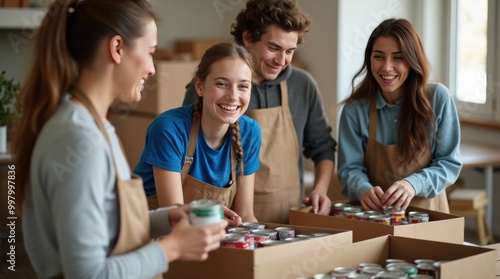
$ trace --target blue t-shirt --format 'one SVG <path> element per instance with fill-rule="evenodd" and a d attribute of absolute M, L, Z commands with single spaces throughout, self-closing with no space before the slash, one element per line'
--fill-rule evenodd
<path fill-rule="evenodd" d="M 134 170 L 136 174 L 142 177 L 147 197 L 156 193 L 153 171 L 153 166 L 167 170 L 180 173 L 187 152 L 192 123 L 193 104 L 166 111 L 156 117 L 147 129 L 144 149 L 140 159 Z M 200 126 L 193 162 L 188 172 L 192 177 L 211 185 L 223 188 L 228 187 L 231 179 L 230 151 L 232 146 L 232 132 L 229 128 L 223 146 L 218 150 L 211 148 L 206 142 Z M 239 119 L 241 142 L 244 154 L 244 175 L 254 174 L 260 167 L 259 156 L 261 141 L 261 131 L 256 121 L 243 114 Z M 236 174 L 240 172 L 239 167 Z"/>

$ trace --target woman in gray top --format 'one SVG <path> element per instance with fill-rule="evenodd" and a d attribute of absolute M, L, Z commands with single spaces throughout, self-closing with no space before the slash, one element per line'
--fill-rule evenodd
<path fill-rule="evenodd" d="M 38 32 L 32 69 L 23 90 L 23 114 L 15 141 L 15 173 L 17 180 L 17 203 L 23 206 L 23 231 L 27 253 L 37 274 L 44 278 L 152 278 L 168 270 L 168 263 L 177 259 L 190 260 L 203 260 L 208 256 L 208 252 L 218 247 L 227 221 L 201 228 L 191 226 L 187 219 L 186 208 L 166 208 L 149 213 L 140 179 L 133 179 L 113 127 L 106 119 L 106 114 L 114 99 L 132 102 L 139 102 L 146 79 L 155 73 L 152 56 L 157 45 L 157 30 L 152 7 L 147 0 L 87 0 L 82 1 L 55 1 L 49 9 Z"/>

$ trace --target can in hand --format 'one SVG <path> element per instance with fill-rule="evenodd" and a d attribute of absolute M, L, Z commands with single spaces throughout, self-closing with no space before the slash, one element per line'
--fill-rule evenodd
<path fill-rule="evenodd" d="M 204 199 L 192 201 L 189 205 L 189 209 L 190 213 L 189 216 L 191 223 L 195 226 L 203 227 L 204 226 L 209 226 L 220 222 L 224 219 L 223 210 L 222 206 L 220 202 L 213 200 L 209 200 Z"/>

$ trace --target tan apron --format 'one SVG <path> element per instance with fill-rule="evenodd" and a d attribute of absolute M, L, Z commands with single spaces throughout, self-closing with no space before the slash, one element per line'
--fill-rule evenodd
<path fill-rule="evenodd" d="M 299 154 L 298 141 L 290 110 L 288 103 L 288 93 L 286 80 L 280 83 L 282 106 L 263 109 L 252 110 L 248 110 L 246 114 L 257 121 L 262 131 L 262 140 L 260 154 L 260 169 L 256 172 L 255 179 L 255 183 L 254 210 L 256 218 L 261 222 L 266 222 L 288 224 L 289 209 L 292 207 L 299 207 L 301 204 L 301 193 L 299 172 L 298 168 Z"/>
<path fill-rule="evenodd" d="M 203 199 L 208 199 L 220 201 L 226 207 L 231 208 L 232 206 L 237 189 L 236 174 L 236 167 L 237 165 L 235 153 L 233 147 L 231 147 L 231 179 L 230 186 L 226 188 L 222 188 L 208 184 L 189 175 L 188 172 L 193 161 L 198 135 L 200 124 L 199 120 L 195 120 L 193 123 L 188 144 L 188 149 L 181 172 L 181 176 L 183 192 L 184 203 L 187 204 L 194 200 Z M 156 193 L 155 195 L 148 196 L 148 204 L 151 209 L 155 209 L 159 207 Z"/>
<path fill-rule="evenodd" d="M 152 241 L 150 237 L 150 222 L 146 198 L 145 198 L 143 185 L 140 177 L 133 175 L 131 180 L 121 180 L 119 177 L 118 168 L 115 161 L 116 177 L 116 182 L 120 212 L 120 226 L 118 240 L 110 255 L 111 256 L 124 254 L 136 250 Z M 111 142 L 102 122 L 99 117 L 94 107 L 88 98 L 79 91 L 75 91 L 72 95 L 76 98 L 85 106 L 92 115 L 111 148 L 112 148 Z M 162 278 L 161 273 L 154 278 Z"/>
<path fill-rule="evenodd" d="M 376 135 L 378 112 L 376 106 L 376 99 L 374 95 L 371 100 L 370 107 L 369 135 L 365 157 L 365 163 L 367 167 L 370 183 L 374 186 L 379 186 L 385 191 L 396 181 L 406 177 L 424 168 L 429 166 L 432 160 L 432 155 L 429 146 L 418 158 L 418 159 L 407 167 L 402 167 L 399 160 L 398 144 L 386 145 L 376 142 Z M 433 198 L 424 198 L 414 197 L 410 203 L 410 206 L 418 207 L 440 212 L 449 213 L 448 203 L 445 191 L 442 194 Z"/>

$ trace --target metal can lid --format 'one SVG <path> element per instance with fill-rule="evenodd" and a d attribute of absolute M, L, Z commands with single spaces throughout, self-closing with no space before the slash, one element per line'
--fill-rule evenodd
<path fill-rule="evenodd" d="M 376 278 L 381 279 L 406 279 L 407 277 L 407 276 L 404 272 L 398 271 L 382 271 L 376 274 Z"/>
<path fill-rule="evenodd" d="M 413 262 L 417 265 L 422 264 L 428 264 L 433 265 L 435 262 L 435 260 L 429 259 L 417 259 Z"/>
<path fill-rule="evenodd" d="M 342 274 L 347 274 L 356 273 L 357 270 L 355 268 L 345 267 L 338 267 L 334 268 L 333 272 L 335 273 Z"/>
<path fill-rule="evenodd" d="M 286 243 L 285 242 L 281 240 L 267 240 L 262 242 L 262 245 L 266 247 L 269 246 L 273 246 L 278 245 Z"/>
<path fill-rule="evenodd" d="M 245 236 L 244 234 L 234 233 L 229 233 L 224 236 L 223 241 L 228 242 L 244 242 L 245 240 Z"/>
<path fill-rule="evenodd" d="M 293 231 L 296 229 L 289 227 L 278 227 L 273 230 L 275 230 L 279 232 L 280 231 Z"/>
<path fill-rule="evenodd" d="M 252 229 L 263 229 L 265 228 L 265 224 L 261 223 L 253 222 L 244 222 L 243 221 L 242 226 L 245 227 Z"/>

